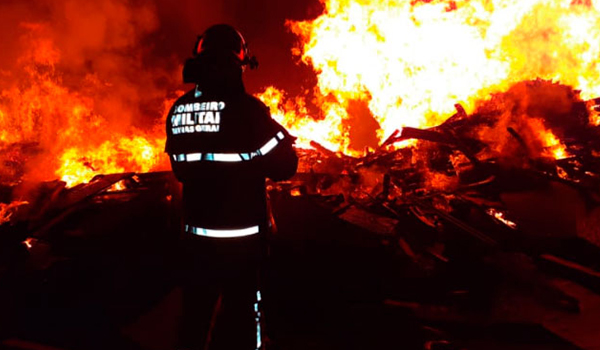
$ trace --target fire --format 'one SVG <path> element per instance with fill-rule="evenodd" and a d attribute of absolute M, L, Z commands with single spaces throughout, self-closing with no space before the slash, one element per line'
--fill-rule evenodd
<path fill-rule="evenodd" d="M 508 219 L 505 212 L 499 211 L 493 208 L 490 208 L 485 212 L 489 215 L 500 222 L 512 229 L 516 229 L 517 228 L 517 224 L 512 221 Z"/>
<path fill-rule="evenodd" d="M 536 78 L 557 81 L 582 91 L 581 96 L 586 99 L 594 97 L 600 90 L 600 11 L 600 1 L 538 0 L 383 1 L 322 0 L 325 10 L 321 16 L 313 20 L 300 22 L 288 22 L 289 29 L 300 39 L 295 52 L 306 64 L 312 65 L 319 79 L 311 103 L 321 108 L 315 117 L 308 114 L 304 98 L 286 99 L 283 93 L 270 86 L 262 96 L 277 119 L 294 131 L 303 142 L 313 139 L 333 150 L 352 154 L 361 153 L 362 149 L 352 144 L 347 137 L 353 133 L 351 106 L 357 102 L 364 104 L 379 126 L 374 131 L 379 142 L 396 130 L 406 126 L 423 128 L 439 124 L 454 113 L 454 105 L 459 102 L 469 114 L 492 93 L 505 91 L 515 83 Z M 566 150 L 551 132 L 542 127 L 539 137 L 557 158 L 567 157 Z"/>
<path fill-rule="evenodd" d="M 128 172 L 147 172 L 155 168 L 161 161 L 161 156 L 163 156 L 163 144 L 161 139 L 146 138 L 142 136 L 130 137 L 126 137 L 116 138 L 103 143 L 98 147 L 86 150 L 83 148 L 75 147 L 67 150 L 62 154 L 61 159 L 62 165 L 56 173 L 62 181 L 66 182 L 68 187 L 91 180 L 96 174 L 104 174 Z"/>
<path fill-rule="evenodd" d="M 66 182 L 69 187 L 89 180 L 98 174 L 125 172 L 143 172 L 166 169 L 168 162 L 164 152 L 164 128 L 161 120 L 155 118 L 138 128 L 132 126 L 144 100 L 131 84 L 125 81 L 132 72 L 126 70 L 134 63 L 121 59 L 118 53 L 119 47 L 110 47 L 111 53 L 97 52 L 89 67 L 73 65 L 74 57 L 67 56 L 63 50 L 74 50 L 73 45 L 81 45 L 74 38 L 64 38 L 66 42 L 73 40 L 75 44 L 59 46 L 59 41 L 63 39 L 54 37 L 54 27 L 41 24 L 21 24 L 25 33 L 20 39 L 26 48 L 20 55 L 12 72 L 0 71 L 6 79 L 0 82 L 0 150 L 11 149 L 23 144 L 25 150 L 9 160 L 15 170 L 1 172 L 39 181 L 49 180 L 57 177 Z M 152 95 L 151 87 L 144 86 L 146 95 Z M 127 43 L 117 42 L 126 50 L 131 50 Z M 170 103 L 164 100 L 167 91 L 163 91 L 161 103 Z M 159 102 L 156 114 L 160 115 L 162 107 Z M 16 181 L 2 177 L 1 181 Z M 86 45 L 81 51 L 92 49 Z M 100 74 L 104 68 L 109 73 Z M 97 57 L 103 55 L 114 55 L 107 57 Z M 142 73 L 136 78 L 143 79 Z M 2 157 L 10 156 L 6 152 Z"/>
<path fill-rule="evenodd" d="M 293 134 L 298 136 L 297 146 L 303 148 L 311 148 L 310 141 L 318 141 L 324 146 L 332 150 L 338 149 L 340 145 L 346 150 L 349 143 L 349 138 L 342 128 L 343 123 L 340 117 L 344 113 L 343 109 L 338 111 L 332 110 L 328 112 L 323 120 L 317 121 L 307 116 L 306 102 L 302 97 L 298 97 L 293 101 L 287 100 L 284 92 L 273 87 L 269 87 L 262 93 L 257 96 L 270 108 L 273 118 L 283 125 Z"/>
<path fill-rule="evenodd" d="M 545 147 L 548 151 L 550 157 L 557 159 L 564 159 L 569 157 L 569 155 L 565 145 L 561 143 L 551 131 L 544 130 L 542 134 L 543 139 Z"/>
<path fill-rule="evenodd" d="M 35 240 L 34 238 L 28 238 L 22 242 L 26 247 L 29 250 L 33 248 Z"/>
<path fill-rule="evenodd" d="M 406 126 L 424 128 L 438 125 L 455 112 L 454 106 L 459 102 L 470 115 L 495 93 L 505 92 L 517 83 L 538 78 L 562 83 L 580 91 L 583 99 L 597 97 L 600 88 L 600 0 L 371 0 L 321 0 L 325 11 L 318 18 L 306 21 L 288 21 L 287 26 L 299 39 L 293 54 L 312 67 L 317 75 L 317 85 L 302 96 L 290 96 L 273 85 L 258 95 L 269 107 L 274 117 L 298 137 L 298 146 L 309 148 L 312 140 L 332 151 L 359 156 L 378 148 L 386 137 Z M 34 180 L 46 180 L 58 177 L 71 186 L 88 181 L 96 174 L 118 172 L 141 172 L 168 169 L 167 160 L 162 150 L 165 136 L 156 101 L 166 102 L 165 84 L 172 88 L 178 74 L 158 70 L 146 72 L 140 62 L 147 53 L 140 44 L 144 36 L 156 29 L 158 23 L 151 6 L 128 6 L 117 0 L 103 0 L 102 4 L 89 3 L 89 7 L 55 6 L 53 16 L 81 19 L 58 27 L 44 20 L 20 23 L 20 52 L 13 68 L 0 70 L 0 161 L 13 168 L 0 171 L 3 181 L 24 177 Z M 570 155 L 559 134 L 536 115 L 519 132 L 536 154 L 562 159 Z M 486 141 L 495 139 L 496 130 L 488 130 Z M 496 149 L 507 150 L 505 141 L 498 141 Z M 592 123 L 600 125 L 600 116 L 592 114 Z M 94 9 L 104 14 L 89 18 Z M 98 18 L 114 19 L 97 23 Z"/>

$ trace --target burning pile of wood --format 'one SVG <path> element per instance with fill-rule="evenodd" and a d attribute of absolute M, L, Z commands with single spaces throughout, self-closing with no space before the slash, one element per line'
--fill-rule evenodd
<path fill-rule="evenodd" d="M 360 158 L 354 158 L 329 151 L 313 142 L 314 150 L 301 150 L 301 171 L 294 181 L 278 186 L 281 191 L 290 191 L 292 196 L 309 196 L 329 209 L 341 219 L 380 235 L 397 247 L 400 252 L 425 268 L 431 264 L 446 263 L 473 248 L 478 252 L 501 251 L 515 252 L 567 268 L 573 274 L 595 280 L 590 284 L 600 287 L 597 270 L 600 266 L 575 250 L 567 253 L 567 244 L 557 243 L 577 239 L 600 246 L 600 235 L 596 232 L 600 203 L 600 129 L 592 122 L 600 100 L 582 101 L 577 92 L 564 85 L 538 80 L 517 84 L 506 93 L 495 95 L 470 116 L 457 104 L 455 114 L 440 126 L 427 129 L 405 128 L 393 134 L 377 149 Z M 408 147 L 395 149 L 391 145 L 414 138 L 419 142 Z M 560 140 L 549 147 L 544 140 L 542 130 Z"/>
<path fill-rule="evenodd" d="M 569 87 L 544 81 L 530 81 L 516 85 L 506 93 L 495 95 L 469 116 L 460 105 L 456 105 L 456 113 L 441 125 L 427 129 L 405 128 L 393 134 L 377 149 L 357 158 L 330 151 L 314 142 L 312 150 L 298 149 L 301 159 L 299 172 L 291 181 L 269 185 L 272 195 L 306 199 L 327 210 L 331 215 L 367 232 L 403 262 L 397 265 L 404 275 L 394 275 L 390 280 L 408 280 L 419 274 L 434 276 L 431 285 L 450 289 L 450 302 L 436 290 L 433 303 L 447 305 L 443 309 L 427 306 L 422 285 L 385 290 L 388 305 L 412 308 L 420 318 L 431 319 L 464 317 L 464 308 L 452 317 L 452 303 L 465 299 L 471 303 L 494 294 L 484 290 L 491 281 L 483 280 L 491 269 L 510 284 L 527 286 L 536 298 L 562 312 L 579 312 L 581 300 L 557 288 L 552 281 L 539 273 L 540 268 L 571 280 L 600 293 L 600 265 L 597 261 L 600 243 L 600 128 L 594 122 L 600 99 L 584 101 Z M 61 180 L 38 184 L 27 190 L 25 184 L 5 184 L 1 187 L 0 224 L 0 241 L 30 251 L 67 223 L 98 203 L 115 201 L 125 203 L 163 201 L 170 210 L 177 211 L 177 192 L 175 181 L 169 173 L 137 174 L 100 175 L 88 183 L 69 188 Z M 514 317 L 514 311 L 494 310 L 492 316 L 500 319 Z M 394 145 L 405 141 L 413 142 L 409 146 L 397 149 Z M 517 319 L 531 321 L 525 311 Z M 339 232 L 329 232 L 339 238 Z M 172 218 L 173 228 L 178 220 Z M 28 152 L 17 148 L 14 152 Z"/>
<path fill-rule="evenodd" d="M 428 129 L 404 128 L 395 132 L 377 149 L 360 158 L 355 158 L 330 151 L 313 141 L 314 150 L 301 150 L 301 174 L 294 183 L 298 188 L 295 193 L 344 196 L 343 205 L 365 208 L 376 208 L 393 218 L 402 207 L 427 203 L 443 211 L 453 207 L 441 203 L 464 201 L 479 205 L 486 210 L 504 211 L 498 197 L 501 193 L 534 188 L 536 182 L 544 180 L 565 184 L 582 192 L 592 203 L 597 203 L 600 197 L 600 128 L 592 123 L 592 113 L 599 108 L 600 100 L 582 101 L 577 92 L 566 86 L 545 81 L 537 80 L 518 84 L 505 93 L 494 96 L 469 116 L 461 105 L 455 105 L 457 112 L 442 124 Z M 419 140 L 411 146 L 397 149 L 390 146 L 408 140 Z M 546 137 L 554 138 L 554 142 L 547 144 Z"/>
<path fill-rule="evenodd" d="M 570 87 L 546 81 L 538 80 L 518 84 L 505 93 L 494 95 L 469 116 L 461 105 L 456 105 L 456 113 L 440 125 L 429 129 L 404 128 L 395 132 L 378 148 L 358 159 L 330 151 L 315 142 L 312 150 L 299 149 L 301 160 L 299 174 L 292 182 L 294 195 L 307 194 L 336 199 L 335 213 L 350 221 L 379 222 L 375 227 L 367 226 L 374 231 L 394 232 L 399 218 L 407 209 L 428 226 L 434 228 L 441 217 L 459 225 L 466 232 L 483 241 L 492 242 L 491 238 L 451 216 L 460 205 L 474 205 L 493 220 L 511 229 L 519 224 L 509 219 L 510 215 L 500 197 L 503 193 L 537 188 L 542 180 L 565 184 L 585 194 L 585 201 L 596 204 L 600 197 L 600 128 L 593 123 L 594 112 L 599 109 L 600 99 L 585 101 Z M 15 199 L 10 195 L 13 184 L 3 186 L 8 192 L 3 198 L 3 222 L 10 222 L 10 214 L 19 206 L 8 204 Z M 409 140 L 419 140 L 410 146 L 398 149 L 394 145 Z M 549 135 L 556 139 L 550 144 L 543 139 Z M 12 150 L 20 154 L 33 146 Z M 62 185 L 59 191 L 69 192 Z"/>

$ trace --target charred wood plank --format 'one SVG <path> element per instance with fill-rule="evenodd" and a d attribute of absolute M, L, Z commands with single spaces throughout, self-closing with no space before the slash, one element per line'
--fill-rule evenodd
<path fill-rule="evenodd" d="M 459 219 L 443 211 L 436 208 L 432 205 L 428 203 L 424 202 L 420 200 L 415 200 L 415 205 L 419 206 L 425 210 L 431 212 L 435 213 L 440 218 L 480 241 L 485 244 L 489 246 L 498 246 L 498 242 L 494 239 Z"/>
<path fill-rule="evenodd" d="M 100 175 L 93 178 L 90 183 L 78 185 L 70 189 L 66 190 L 66 193 L 54 202 L 47 212 L 43 213 L 44 218 L 37 222 L 31 223 L 34 232 L 31 237 L 41 237 L 53 227 L 61 222 L 71 214 L 79 209 L 88 202 L 87 200 L 109 188 L 114 184 L 122 180 L 133 176 L 136 173 L 125 173 L 121 174 Z"/>
<path fill-rule="evenodd" d="M 381 145 L 379 148 L 381 149 L 394 143 L 396 138 L 400 134 L 400 130 L 396 129 Z"/>
<path fill-rule="evenodd" d="M 520 135 L 514 128 L 510 127 L 508 127 L 507 130 L 510 135 L 517 141 L 523 150 L 526 154 L 529 159 L 529 148 L 528 148 L 526 143 L 522 137 Z"/>
<path fill-rule="evenodd" d="M 418 139 L 452 146 L 463 153 L 473 164 L 479 164 L 480 162 L 474 155 L 470 147 L 467 146 L 468 143 L 473 143 L 475 142 L 470 142 L 465 138 L 460 137 L 451 129 L 445 132 L 441 132 L 434 129 L 420 129 L 409 127 L 404 127 L 400 136 L 396 138 L 395 142 L 411 139 Z"/>
<path fill-rule="evenodd" d="M 600 272 L 593 269 L 587 266 L 582 265 L 578 263 L 552 254 L 543 254 L 538 257 L 538 261 L 547 269 L 566 278 L 581 284 L 597 292 L 600 292 Z"/>
<path fill-rule="evenodd" d="M 335 152 L 328 149 L 319 143 L 315 141 L 310 141 L 310 145 L 318 151 L 326 156 L 333 158 L 346 159 L 354 159 L 354 158 L 344 154 L 340 152 Z"/>
<path fill-rule="evenodd" d="M 437 143 L 452 145 L 457 145 L 456 141 L 453 137 L 428 129 L 420 129 L 409 127 L 403 127 L 402 131 L 400 136 L 396 138 L 394 142 L 397 142 L 412 139 L 417 139 L 429 141 Z"/>
<path fill-rule="evenodd" d="M 375 214 L 355 206 L 353 206 L 346 209 L 339 217 L 345 221 L 374 233 L 389 236 L 395 235 L 395 229 L 399 222 L 398 220 Z"/>

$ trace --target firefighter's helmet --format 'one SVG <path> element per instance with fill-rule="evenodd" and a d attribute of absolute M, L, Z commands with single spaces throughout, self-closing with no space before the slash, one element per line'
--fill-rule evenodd
<path fill-rule="evenodd" d="M 212 57 L 213 61 L 218 60 L 232 61 L 242 69 L 246 67 L 253 69 L 257 68 L 258 63 L 255 57 L 250 55 L 246 42 L 240 32 L 230 25 L 226 24 L 218 24 L 210 27 L 201 35 L 197 39 L 192 53 L 193 57 L 186 62 L 183 74 L 184 78 L 184 82 L 195 82 L 203 59 L 210 61 L 208 57 Z"/>
<path fill-rule="evenodd" d="M 208 28 L 203 35 L 199 36 L 194 47 L 193 55 L 196 56 L 201 54 L 204 52 L 212 52 L 231 53 L 239 60 L 242 65 L 250 65 L 251 69 L 255 63 L 249 53 L 247 45 L 241 33 L 231 26 L 226 24 L 218 24 Z"/>

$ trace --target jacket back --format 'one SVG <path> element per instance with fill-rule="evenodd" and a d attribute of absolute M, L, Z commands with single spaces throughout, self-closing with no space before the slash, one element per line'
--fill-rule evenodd
<path fill-rule="evenodd" d="M 174 175 L 183 183 L 184 220 L 187 225 L 211 229 L 235 229 L 265 224 L 267 219 L 265 179 L 281 180 L 291 177 L 296 171 L 298 159 L 293 148 L 293 137 L 280 125 L 271 118 L 268 108 L 264 104 L 241 89 L 235 91 L 198 94 L 192 89 L 174 103 L 167 117 L 166 127 L 167 139 L 165 150 L 169 154 Z"/>

